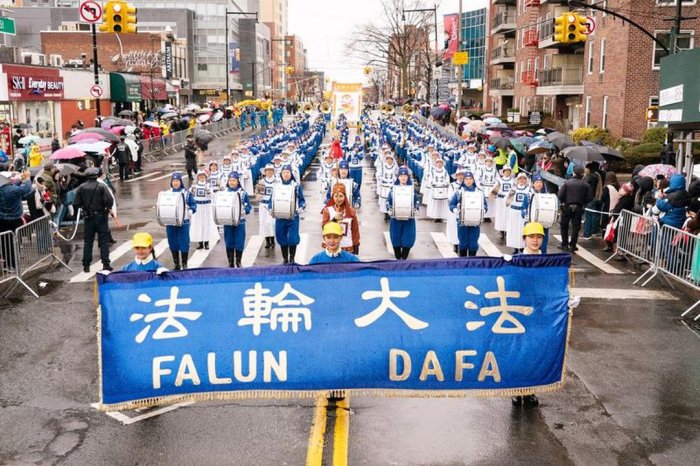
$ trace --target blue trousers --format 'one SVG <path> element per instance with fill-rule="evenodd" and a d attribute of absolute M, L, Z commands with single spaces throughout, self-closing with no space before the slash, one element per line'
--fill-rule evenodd
<path fill-rule="evenodd" d="M 459 225 L 458 228 L 459 250 L 478 251 L 479 246 L 478 243 L 478 239 L 480 235 L 480 226 L 463 226 Z"/>
<path fill-rule="evenodd" d="M 181 226 L 166 226 L 166 232 L 169 248 L 172 251 L 189 253 L 190 235 L 190 223 L 186 223 Z"/>
<path fill-rule="evenodd" d="M 357 186 L 361 186 L 362 182 L 362 177 L 363 171 L 361 167 L 357 168 L 351 168 L 349 171 L 349 176 L 359 185 Z"/>
<path fill-rule="evenodd" d="M 275 219 L 275 237 L 280 246 L 295 246 L 300 243 L 299 226 L 299 216 L 297 215 L 291 220 Z"/>
<path fill-rule="evenodd" d="M 549 238 L 549 229 L 547 228 L 545 229 L 544 230 L 544 236 L 542 244 L 540 249 L 543 254 L 547 254 L 547 249 Z"/>
<path fill-rule="evenodd" d="M 243 250 L 245 246 L 246 231 L 245 222 L 241 222 L 238 226 L 226 225 L 223 226 L 225 246 L 228 249 Z"/>
<path fill-rule="evenodd" d="M 414 246 L 416 238 L 416 224 L 415 219 L 405 220 L 401 220 L 391 219 L 390 224 L 390 237 L 393 247 L 402 247 L 411 248 Z"/>

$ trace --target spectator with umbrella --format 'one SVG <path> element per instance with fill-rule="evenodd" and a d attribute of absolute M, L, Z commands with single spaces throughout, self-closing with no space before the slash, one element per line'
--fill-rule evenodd
<path fill-rule="evenodd" d="M 32 186 L 29 171 L 23 171 L 19 177 L 20 178 L 12 177 L 4 185 L 0 186 L 0 233 L 8 231 L 14 231 L 23 224 L 22 216 L 23 212 L 23 207 L 22 200 L 31 192 Z M 15 269 L 15 255 L 14 246 L 9 237 L 6 237 L 0 245 L 0 252 L 5 261 L 4 269 Z"/>

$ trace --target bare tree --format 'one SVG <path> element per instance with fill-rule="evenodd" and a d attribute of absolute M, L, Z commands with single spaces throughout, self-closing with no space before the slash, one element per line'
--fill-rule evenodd
<path fill-rule="evenodd" d="M 436 58 L 434 53 L 426 53 L 430 48 L 430 33 L 433 22 L 432 14 L 404 11 L 427 8 L 423 0 L 381 0 L 382 13 L 375 21 L 356 26 L 346 45 L 348 52 L 368 64 L 387 69 L 388 91 L 392 96 L 406 97 L 410 95 L 411 85 L 423 80 L 429 83 L 431 70 Z"/>

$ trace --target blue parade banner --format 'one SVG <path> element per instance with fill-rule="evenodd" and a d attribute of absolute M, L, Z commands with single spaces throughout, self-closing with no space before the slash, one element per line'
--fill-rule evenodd
<path fill-rule="evenodd" d="M 568 280 L 570 255 L 557 254 L 541 256 L 515 256 L 509 262 L 501 258 L 481 258 L 271 267 L 243 269 L 200 269 L 162 273 L 120 272 L 98 277 L 100 302 L 99 333 L 101 400 L 103 409 L 124 409 L 177 401 L 264 397 L 305 397 L 333 393 L 391 396 L 506 396 L 550 391 L 562 387 L 570 322 Z"/>

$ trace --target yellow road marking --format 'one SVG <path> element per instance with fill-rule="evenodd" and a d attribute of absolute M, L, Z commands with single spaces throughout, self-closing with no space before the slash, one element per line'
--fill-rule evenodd
<path fill-rule="evenodd" d="M 321 397 L 316 402 L 312 424 L 310 431 L 306 462 L 306 466 L 322 466 L 324 439 L 326 429 L 327 409 L 327 401 L 326 397 Z"/>
<path fill-rule="evenodd" d="M 346 397 L 337 401 L 336 408 L 333 449 L 333 466 L 346 466 L 348 458 L 349 417 L 350 413 L 349 408 L 349 399 Z"/>

